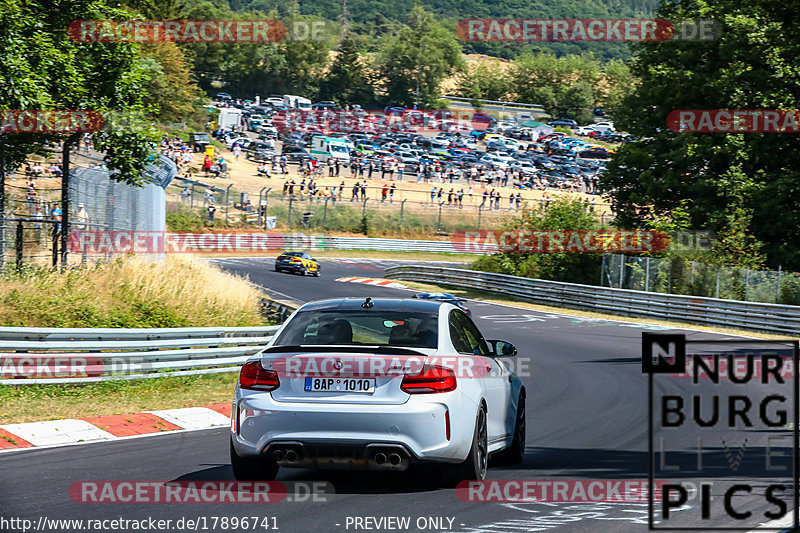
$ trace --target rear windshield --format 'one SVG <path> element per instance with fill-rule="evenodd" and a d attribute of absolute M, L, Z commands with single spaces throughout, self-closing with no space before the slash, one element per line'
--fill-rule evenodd
<path fill-rule="evenodd" d="M 300 312 L 289 322 L 276 340 L 273 346 L 314 345 L 387 345 L 401 347 L 436 348 L 438 344 L 437 314 L 393 311 L 335 311 L 310 311 Z"/>

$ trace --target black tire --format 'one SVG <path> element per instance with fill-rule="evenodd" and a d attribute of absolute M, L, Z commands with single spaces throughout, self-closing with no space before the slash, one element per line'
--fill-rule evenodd
<path fill-rule="evenodd" d="M 464 480 L 484 480 L 488 469 L 488 443 L 487 416 L 485 407 L 481 406 L 477 414 L 471 449 L 465 462 L 453 465 L 444 465 L 443 473 L 443 480 L 446 486 L 450 487 L 455 486 L 460 482 Z"/>
<path fill-rule="evenodd" d="M 314 276 L 316 277 L 320 277 L 321 273 L 318 269 L 316 272 L 315 270 Z"/>
<path fill-rule="evenodd" d="M 230 459 L 234 477 L 239 481 L 271 481 L 275 479 L 280 467 L 275 461 L 265 457 L 242 457 L 237 454 L 231 439 L 230 446 Z"/>
<path fill-rule="evenodd" d="M 502 459 L 511 464 L 519 464 L 524 460 L 526 441 L 526 411 L 525 404 L 526 398 L 524 390 L 521 390 L 518 400 L 517 414 L 512 443 L 508 449 L 502 451 L 500 455 Z"/>

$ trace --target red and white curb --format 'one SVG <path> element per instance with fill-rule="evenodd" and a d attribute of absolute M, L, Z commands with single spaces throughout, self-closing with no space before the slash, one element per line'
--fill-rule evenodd
<path fill-rule="evenodd" d="M 176 431 L 208 429 L 230 425 L 230 404 L 224 403 L 201 407 L 183 408 L 144 412 L 127 415 L 115 415 L 14 424 L 0 425 L 0 452 L 25 448 L 70 445 L 112 440 L 129 437 L 140 436 Z"/>
<path fill-rule="evenodd" d="M 387 287 L 391 288 L 404 289 L 408 287 L 400 283 L 395 282 L 388 280 L 383 280 L 370 278 L 354 277 L 341 277 L 343 278 L 338 278 L 334 281 L 341 282 L 361 283 L 370 285 Z"/>

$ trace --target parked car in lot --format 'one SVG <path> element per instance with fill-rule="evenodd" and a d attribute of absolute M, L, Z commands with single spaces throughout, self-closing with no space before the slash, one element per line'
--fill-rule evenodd
<path fill-rule="evenodd" d="M 610 122 L 598 122 L 594 124 L 593 123 L 592 127 L 595 131 L 600 132 L 614 132 L 615 130 L 614 124 Z"/>
<path fill-rule="evenodd" d="M 578 126 L 577 122 L 571 119 L 558 119 L 548 123 L 549 126 L 555 127 L 560 126 L 564 126 L 572 128 Z"/>
<path fill-rule="evenodd" d="M 511 343 L 486 339 L 464 310 L 448 302 L 414 299 L 345 298 L 307 303 L 298 309 L 261 351 L 244 363 L 234 392 L 230 437 L 230 459 L 234 476 L 239 480 L 274 480 L 281 467 L 300 468 L 368 469 L 375 471 L 403 471 L 417 463 L 441 472 L 449 486 L 464 480 L 485 480 L 490 456 L 503 456 L 508 462 L 519 463 L 524 459 L 526 432 L 526 393 L 523 381 L 514 373 L 507 359 L 518 353 Z"/>
<path fill-rule="evenodd" d="M 248 160 L 259 162 L 266 161 L 272 161 L 276 154 L 272 148 L 264 141 L 253 141 L 246 145 L 244 151 Z"/>

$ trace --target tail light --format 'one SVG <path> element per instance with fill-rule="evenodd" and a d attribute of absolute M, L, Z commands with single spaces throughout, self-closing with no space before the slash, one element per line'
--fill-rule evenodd
<path fill-rule="evenodd" d="M 280 385 L 279 377 L 277 371 L 263 369 L 259 361 L 252 361 L 244 364 L 241 370 L 239 380 L 239 386 L 243 389 L 263 391 L 272 391 L 278 388 Z"/>
<path fill-rule="evenodd" d="M 401 390 L 409 394 L 441 393 L 448 392 L 455 390 L 457 385 L 455 373 L 453 370 L 445 367 L 433 365 L 425 365 L 419 374 L 411 375 L 405 375 L 401 384 Z"/>

